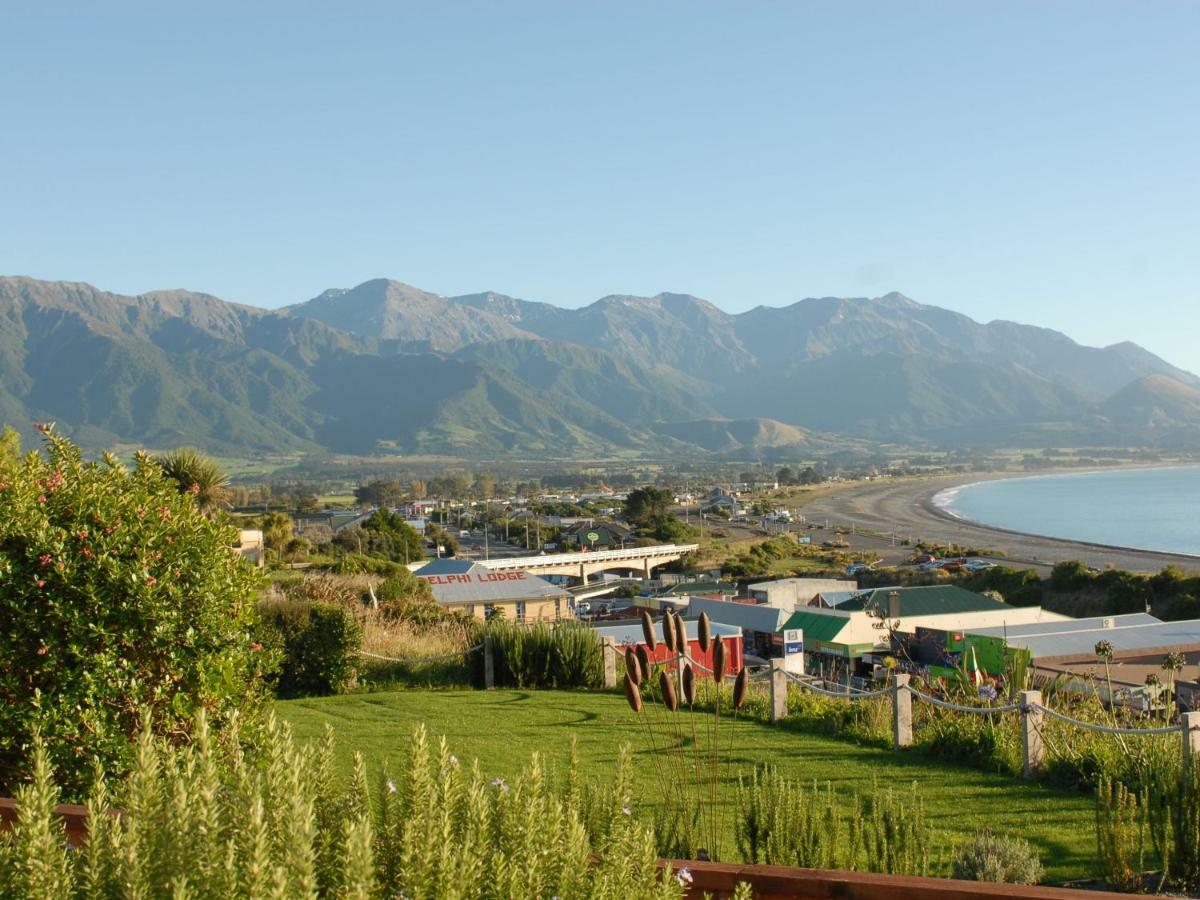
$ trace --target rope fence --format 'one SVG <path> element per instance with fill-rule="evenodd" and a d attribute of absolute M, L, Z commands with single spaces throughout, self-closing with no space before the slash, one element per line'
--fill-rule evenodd
<path fill-rule="evenodd" d="M 884 696 L 892 693 L 891 688 L 885 688 L 875 691 L 862 691 L 851 687 L 848 691 L 835 691 L 821 687 L 790 672 L 784 672 L 787 678 L 803 688 L 812 692 L 825 696 L 853 701 Z"/>
<path fill-rule="evenodd" d="M 910 676 L 904 673 L 894 674 L 891 683 L 876 691 L 862 691 L 848 685 L 842 690 L 831 690 L 783 669 L 781 661 L 773 660 L 771 671 L 771 723 L 788 718 L 787 685 L 789 681 L 813 693 L 850 702 L 886 696 L 890 698 L 893 746 L 899 750 L 913 745 L 913 698 L 932 706 L 967 715 L 992 716 L 1018 713 L 1023 759 L 1023 774 L 1032 778 L 1044 765 L 1046 756 L 1044 730 L 1046 717 L 1089 731 L 1116 735 L 1147 736 L 1179 735 L 1184 763 L 1200 758 L 1200 712 L 1184 712 L 1176 724 L 1157 727 L 1128 727 L 1103 725 L 1078 719 L 1045 706 L 1039 690 L 1020 691 L 1018 702 L 992 706 L 976 706 L 957 703 L 923 692 L 910 684 Z"/>
<path fill-rule="evenodd" d="M 1148 735 L 1178 733 L 1185 730 L 1185 725 L 1181 723 L 1169 726 L 1149 728 L 1138 728 L 1101 725 L 1080 720 L 1067 715 L 1037 703 L 1034 708 L 1050 717 L 1094 732 L 1114 734 Z"/>
<path fill-rule="evenodd" d="M 403 658 L 391 657 L 362 650 L 358 651 L 360 655 L 379 660 L 397 663 L 416 664 L 453 659 L 467 656 L 484 648 L 484 644 L 480 643 L 465 650 L 436 656 Z"/>
<path fill-rule="evenodd" d="M 1022 705 L 1018 703 L 992 707 L 981 707 L 956 704 L 921 692 L 908 685 L 905 690 L 914 697 L 938 707 L 965 713 L 986 715 L 1022 711 Z"/>

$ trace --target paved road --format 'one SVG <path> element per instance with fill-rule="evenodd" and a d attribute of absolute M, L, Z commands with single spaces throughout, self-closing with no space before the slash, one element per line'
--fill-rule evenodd
<path fill-rule="evenodd" d="M 853 524 L 860 528 L 941 543 L 997 549 L 1007 553 L 1007 563 L 1034 567 L 1045 573 L 1055 563 L 1066 560 L 1078 560 L 1101 569 L 1108 566 L 1135 571 L 1157 571 L 1170 563 L 1186 570 L 1200 571 L 1200 558 L 1190 556 L 1130 549 L 1029 535 L 961 521 L 937 509 L 931 502 L 934 494 L 949 487 L 1003 476 L 975 475 L 922 479 L 903 479 L 868 482 L 816 498 L 802 509 L 809 521 Z M 891 541 L 877 541 L 884 546 Z"/>

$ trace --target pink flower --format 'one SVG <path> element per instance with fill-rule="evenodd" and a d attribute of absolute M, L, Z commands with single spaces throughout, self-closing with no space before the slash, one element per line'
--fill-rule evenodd
<path fill-rule="evenodd" d="M 40 589 L 45 587 L 46 583 L 44 580 L 37 580 L 36 582 L 36 586 Z"/>
<path fill-rule="evenodd" d="M 52 555 L 47 553 L 40 556 L 39 559 L 39 566 L 43 568 L 50 564 L 52 561 Z"/>
<path fill-rule="evenodd" d="M 252 642 L 250 645 L 250 649 L 253 651 L 261 651 L 262 647 L 261 643 L 257 642 Z"/>
<path fill-rule="evenodd" d="M 42 494 L 37 497 L 37 502 L 44 505 L 47 501 L 46 495 Z"/>

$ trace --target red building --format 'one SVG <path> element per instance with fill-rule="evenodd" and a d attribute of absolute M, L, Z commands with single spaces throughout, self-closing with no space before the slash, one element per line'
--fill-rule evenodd
<path fill-rule="evenodd" d="M 740 628 L 711 622 L 710 630 L 713 637 L 720 635 L 725 646 L 726 660 L 726 677 L 737 676 L 744 664 L 743 634 Z M 623 653 L 626 646 L 636 647 L 646 643 L 640 621 L 595 627 L 596 631 L 601 638 L 612 637 L 619 652 Z M 706 653 L 700 650 L 698 639 L 698 620 L 684 620 L 688 646 L 688 657 L 697 664 L 697 675 L 708 676 L 712 666 L 712 645 Z M 648 652 L 653 662 L 660 663 L 673 656 L 663 642 L 662 619 L 654 621 L 657 643 L 655 649 Z"/>

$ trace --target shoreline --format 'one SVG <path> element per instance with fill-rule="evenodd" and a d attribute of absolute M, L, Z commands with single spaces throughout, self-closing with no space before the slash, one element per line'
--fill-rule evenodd
<path fill-rule="evenodd" d="M 956 513 L 937 503 L 937 497 L 949 491 L 955 491 L 985 482 L 976 481 L 961 486 L 944 488 L 927 496 L 923 502 L 927 511 L 934 515 L 953 522 L 966 524 L 981 530 L 995 532 L 999 534 L 1092 548 L 1102 551 L 1124 552 L 1172 557 L 1181 557 L 1192 560 L 1196 566 L 1200 568 L 1200 554 L 1192 554 L 1179 551 L 1170 551 L 1126 545 L 1119 545 L 1043 534 L 1033 531 L 1024 531 L 991 524 Z M 1005 478 L 987 479 L 987 481 L 1008 480 L 1018 480 L 1023 476 L 1016 476 L 1012 479 Z M 1048 477 L 1042 475 L 1032 477 Z"/>
<path fill-rule="evenodd" d="M 994 561 L 1047 571 L 1060 561 L 1077 560 L 1100 569 L 1110 567 L 1138 572 L 1156 572 L 1169 565 L 1200 572 L 1200 555 L 1099 543 L 1014 530 L 971 520 L 935 505 L 934 497 L 946 491 L 988 481 L 1112 471 L 1133 468 L 1179 468 L 1175 466 L 1138 465 L 1091 470 L 1058 470 L 1032 475 L 1017 472 L 983 473 L 885 480 L 847 488 L 814 499 L 803 508 L 810 521 L 826 519 L 904 538 L 990 549 L 1006 554 L 993 557 Z M 881 540 L 875 550 L 885 551 L 889 543 Z"/>

